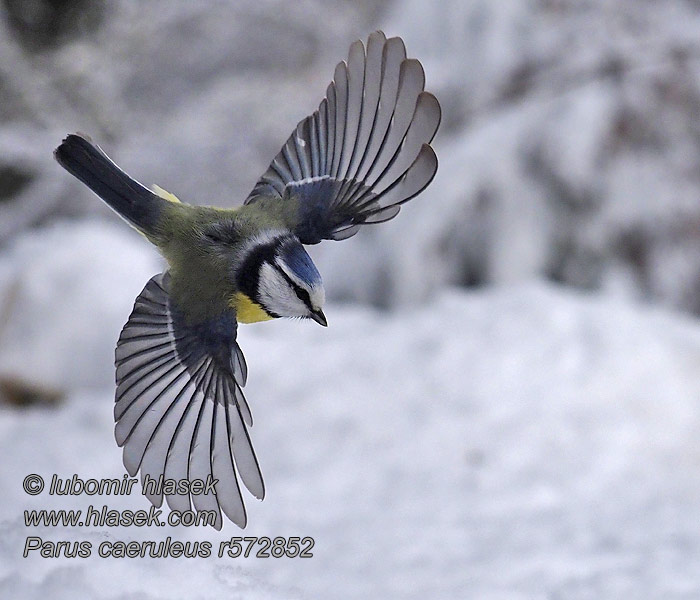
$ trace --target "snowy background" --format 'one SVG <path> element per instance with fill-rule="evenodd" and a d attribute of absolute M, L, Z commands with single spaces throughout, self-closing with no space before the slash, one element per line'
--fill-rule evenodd
<path fill-rule="evenodd" d="M 0 598 L 37 598 L 471 598 L 494 600 L 637 598 L 694 599 L 700 595 L 700 5 L 689 0 L 525 0 L 243 1 L 173 2 L 1 0 L 0 9 L 0 441 L 3 508 L 0 517 Z M 53 559 L 20 557 L 27 534 L 50 540 L 208 540 L 217 543 L 241 532 L 229 523 L 220 533 L 200 528 L 25 528 L 22 513 L 25 508 L 81 508 L 93 503 L 133 509 L 149 507 L 141 494 L 118 498 L 27 496 L 20 487 L 25 474 L 121 478 L 121 452 L 113 442 L 113 345 L 140 289 L 163 265 L 151 248 L 54 163 L 50 152 L 68 131 L 87 132 L 133 175 L 194 203 L 235 206 L 244 198 L 298 120 L 315 109 L 336 64 L 352 41 L 378 28 L 404 38 L 409 53 L 424 63 L 428 85 L 443 105 L 443 124 L 434 145 L 441 165 L 434 183 L 395 220 L 347 241 L 311 249 L 329 291 L 329 329 L 291 321 L 242 327 L 239 337 L 250 367 L 247 394 L 256 418 L 252 433 L 268 489 L 264 503 L 249 499 L 249 536 L 314 536 L 313 559 Z"/>

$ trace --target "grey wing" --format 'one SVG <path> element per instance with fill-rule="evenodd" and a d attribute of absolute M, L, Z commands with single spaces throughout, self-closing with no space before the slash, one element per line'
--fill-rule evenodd
<path fill-rule="evenodd" d="M 238 476 L 253 495 L 259 498 L 264 496 L 263 480 L 247 429 L 252 423 L 250 411 L 241 389 L 245 385 L 247 369 L 243 355 L 235 340 L 236 330 L 235 316 L 225 315 L 216 322 L 193 327 L 185 324 L 172 304 L 169 294 L 170 276 L 166 273 L 152 277 L 136 300 L 133 311 L 122 331 L 116 349 L 116 374 L 115 435 L 118 445 L 123 447 L 123 463 L 132 477 L 140 470 L 142 483 L 147 479 L 202 480 L 217 480 L 213 490 L 203 494 L 191 495 L 165 495 L 170 509 L 181 510 L 211 511 L 217 516 L 214 525 L 219 530 L 222 525 L 221 511 L 240 527 L 245 527 L 247 518 Z M 162 506 L 163 493 L 146 493 L 156 507 Z"/>
<path fill-rule="evenodd" d="M 420 193 L 431 181 L 437 171 L 437 158 L 430 144 L 440 123 L 441 111 L 437 98 L 424 90 L 425 76 L 419 60 L 407 59 L 403 41 L 398 37 L 387 39 L 381 31 L 369 35 L 366 49 L 360 40 L 352 44 L 347 62 L 339 63 L 326 94 L 317 111 L 301 121 L 245 201 L 247 205 L 268 197 L 292 205 L 290 226 L 304 244 L 313 244 L 325 239 L 344 239 L 356 233 L 361 224 L 385 222 L 398 214 L 401 205 Z"/>

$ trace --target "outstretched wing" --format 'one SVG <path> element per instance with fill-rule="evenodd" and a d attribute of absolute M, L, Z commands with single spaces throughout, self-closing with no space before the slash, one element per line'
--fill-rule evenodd
<path fill-rule="evenodd" d="M 356 233 L 361 224 L 385 222 L 398 214 L 401 205 L 419 193 L 430 183 L 437 169 L 437 158 L 429 144 L 437 130 L 441 115 L 440 106 L 436 98 L 424 90 L 425 76 L 419 60 L 407 59 L 403 41 L 398 37 L 387 39 L 381 31 L 369 35 L 366 51 L 361 40 L 352 44 L 347 62 L 339 63 L 319 109 L 301 121 L 246 200 L 246 205 L 263 200 L 289 203 L 284 213 L 289 215 L 289 226 L 304 244 L 315 244 L 324 239 L 344 239 Z"/>
<path fill-rule="evenodd" d="M 116 375 L 115 434 L 118 445 L 123 447 L 123 463 L 132 477 L 141 469 L 141 478 L 183 480 L 217 480 L 213 491 L 191 496 L 195 511 L 216 511 L 216 529 L 222 526 L 221 512 L 241 527 L 245 527 L 247 519 L 238 476 L 253 495 L 261 499 L 264 495 L 263 480 L 247 429 L 252 423 L 250 411 L 241 389 L 248 375 L 245 360 L 236 340 L 236 322 L 234 314 L 226 314 L 216 321 L 193 326 L 186 323 L 180 316 L 169 295 L 170 275 L 163 273 L 152 278 L 137 299 L 132 313 L 122 331 L 116 349 Z M 170 509 L 183 511 L 191 509 L 190 495 L 165 495 Z M 157 508 L 162 504 L 163 494 L 146 493 Z"/>

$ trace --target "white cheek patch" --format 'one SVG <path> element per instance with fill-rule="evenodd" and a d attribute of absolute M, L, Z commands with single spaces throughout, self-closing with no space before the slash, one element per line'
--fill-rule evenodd
<path fill-rule="evenodd" d="M 312 306 L 315 310 L 319 310 L 323 308 L 325 301 L 325 291 L 321 282 L 316 285 L 310 285 L 298 277 L 288 266 L 284 261 L 277 259 L 275 262 L 278 267 L 293 281 L 302 289 L 307 290 L 308 291 Z"/>
<path fill-rule="evenodd" d="M 310 298 L 312 306 L 315 310 L 320 310 L 324 307 L 325 303 L 325 291 L 322 284 L 317 286 L 313 286 L 310 290 Z"/>
<path fill-rule="evenodd" d="M 308 315 L 308 310 L 304 303 L 300 300 L 284 278 L 273 266 L 267 263 L 263 263 L 260 269 L 260 275 L 258 287 L 258 295 L 261 302 L 268 310 L 278 315 L 288 317 L 302 317 Z"/>

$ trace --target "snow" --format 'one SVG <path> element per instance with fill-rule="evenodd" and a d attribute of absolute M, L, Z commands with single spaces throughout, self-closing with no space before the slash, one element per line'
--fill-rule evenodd
<path fill-rule="evenodd" d="M 4 492 L 0 531 L 0 597 L 15 598 L 385 598 L 574 599 L 694 599 L 700 595 L 700 392 L 700 323 L 686 314 L 700 314 L 700 218 L 697 135 L 700 14 L 691 2 L 621 0 L 485 0 L 329 2 L 325 0 L 176 3 L 154 0 L 148 3 L 96 3 L 56 17 L 57 38 L 39 48 L 25 42 L 37 25 L 18 3 L 5 3 L 0 20 L 0 397 L 40 401 L 26 407 L 0 402 L 0 484 Z M 27 473 L 114 477 L 125 473 L 113 435 L 113 345 L 140 289 L 163 265 L 151 248 L 54 162 L 50 152 L 69 131 L 85 131 L 144 184 L 158 183 L 188 203 L 239 205 L 297 122 L 317 106 L 335 66 L 352 42 L 377 28 L 404 38 L 409 55 L 420 59 L 445 117 L 434 146 L 441 163 L 435 181 L 393 221 L 343 242 L 310 249 L 328 290 L 328 330 L 311 323 L 275 322 L 241 327 L 240 338 L 250 369 L 247 393 L 256 420 L 252 433 L 266 480 L 266 501 L 248 499 L 249 527 L 243 532 L 228 523 L 221 533 L 201 528 L 25 528 L 24 508 L 85 508 L 91 503 L 122 509 L 149 508 L 141 494 L 118 498 L 27 496 L 20 486 Z M 20 556 L 28 534 L 54 540 L 210 540 L 214 545 L 238 535 L 315 537 L 312 559 L 48 559 Z"/>
<path fill-rule="evenodd" d="M 137 280 L 146 280 L 163 269 L 156 253 L 146 253 L 147 242 L 138 243 L 138 235 L 116 220 L 110 224 L 92 221 L 75 224 L 60 223 L 42 231 L 21 237 L 0 259 L 0 272 L 5 283 L 0 294 L 4 324 L 0 333 L 0 378 L 43 390 L 53 390 L 60 393 L 77 386 L 96 386 L 113 380 L 113 345 L 133 305 L 133 299 L 144 287 Z M 114 295 L 108 290 L 120 290 Z"/>
<path fill-rule="evenodd" d="M 693 318 L 609 296 L 579 293 L 538 282 L 468 292 L 449 288 L 425 305 L 391 312 L 332 304 L 327 307 L 328 329 L 307 322 L 279 321 L 240 327 L 240 342 L 251 370 L 246 390 L 255 418 L 252 434 L 266 480 L 267 496 L 262 503 L 248 497 L 249 527 L 243 532 L 228 522 L 219 534 L 210 528 L 26 528 L 21 513 L 27 508 L 149 508 L 140 493 L 119 497 L 26 495 L 20 486 L 27 473 L 94 478 L 121 477 L 124 472 L 112 432 L 113 380 L 96 364 L 103 356 L 95 351 L 95 377 L 62 380 L 64 400 L 51 407 L 0 407 L 0 452 L 5 458 L 0 473 L 4 496 L 0 532 L 0 598 L 254 598 L 383 597 L 401 599 L 473 597 L 494 600 L 553 598 L 695 598 L 700 590 L 700 444 L 697 433 L 700 426 L 700 323 Z M 48 267 L 65 263 L 94 311 L 54 310 L 56 331 L 90 331 L 107 348 L 114 343 L 113 319 L 128 317 L 129 304 L 148 276 L 155 253 L 127 228 L 84 222 L 30 234 L 18 243 L 13 259 L 22 265 L 39 255 Z M 47 540 L 152 540 L 211 541 L 214 547 L 233 536 L 312 536 L 316 542 L 310 559 L 137 559 L 21 557 L 25 538 L 31 534 Z M 66 307 L 76 292 L 60 276 L 44 278 L 53 307 Z M 47 336 L 41 358 L 48 369 L 52 360 L 63 361 L 56 336 Z M 141 267 L 130 272 L 108 255 L 117 249 Z M 25 319 L 40 318 L 48 308 L 29 302 Z M 74 347 L 75 366 L 86 359 L 83 348 Z M 25 348 L 27 361 L 34 360 L 32 344 Z M 113 278 L 103 272 L 108 263 L 114 267 Z"/>

